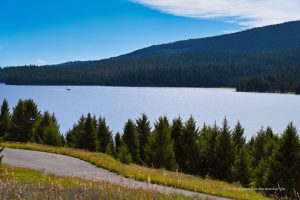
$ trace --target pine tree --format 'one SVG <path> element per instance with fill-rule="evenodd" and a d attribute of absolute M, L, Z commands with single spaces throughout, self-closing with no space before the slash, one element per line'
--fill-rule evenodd
<path fill-rule="evenodd" d="M 265 176 L 265 181 L 264 185 L 267 187 L 275 187 L 279 186 L 285 188 L 284 193 L 293 198 L 293 192 L 294 188 L 299 194 L 300 190 L 300 144 L 296 129 L 292 123 L 290 123 L 283 134 L 276 149 L 274 150 L 269 162 L 268 169 Z"/>
<path fill-rule="evenodd" d="M 98 131 L 99 147 L 99 151 L 110 155 L 113 153 L 114 149 L 113 150 L 114 145 L 113 144 L 112 133 L 106 123 L 106 122 L 105 118 L 100 117 L 99 119 L 98 126 Z"/>
<path fill-rule="evenodd" d="M 148 143 L 151 130 L 151 126 L 147 116 L 144 114 L 142 114 L 142 116 L 136 120 L 137 129 L 139 140 L 139 149 L 140 155 L 142 162 L 145 162 L 146 158 L 145 157 L 145 153 L 144 151 L 145 147 Z"/>
<path fill-rule="evenodd" d="M 29 100 L 25 100 L 25 114 L 24 112 L 25 118 L 24 122 L 25 124 L 25 131 L 27 139 L 24 141 L 30 141 L 33 136 L 34 129 L 36 124 L 36 122 L 40 115 L 40 111 L 38 109 L 37 104 L 31 99 L 27 99 Z"/>
<path fill-rule="evenodd" d="M 122 144 L 121 137 L 120 133 L 118 131 L 117 134 L 115 136 L 115 149 L 116 155 L 118 155 Z"/>
<path fill-rule="evenodd" d="M 0 137 L 2 137 L 7 134 L 10 128 L 10 118 L 9 107 L 8 103 L 6 99 L 4 99 L 4 100 L 1 107 L 0 120 Z"/>
<path fill-rule="evenodd" d="M 250 182 L 250 164 L 246 149 L 245 148 L 241 148 L 236 157 L 233 167 L 232 171 L 233 175 L 233 180 L 236 181 L 240 182 L 243 186 L 247 186 Z"/>
<path fill-rule="evenodd" d="M 232 137 L 233 147 L 238 155 L 239 151 L 245 144 L 246 138 L 245 140 L 244 133 L 244 129 L 239 121 L 238 121 L 233 131 L 232 132 Z"/>
<path fill-rule="evenodd" d="M 266 173 L 268 165 L 268 162 L 269 158 L 267 159 L 263 159 L 261 160 L 256 168 L 253 168 L 253 178 L 252 176 L 253 182 L 253 186 L 258 188 L 259 187 L 264 187 L 264 177 Z"/>
<path fill-rule="evenodd" d="M 260 159 L 257 166 L 253 166 L 253 178 L 254 182 L 253 183 L 255 187 L 264 187 L 264 177 L 268 169 L 268 166 L 271 155 L 272 157 L 273 150 L 277 148 L 278 143 L 278 139 L 273 133 L 272 129 L 269 126 L 264 133 L 263 155 Z M 260 141 L 262 141 L 262 138 L 260 138 Z"/>
<path fill-rule="evenodd" d="M 128 120 L 125 125 L 124 128 L 124 133 L 122 137 L 122 141 L 126 144 L 130 154 L 131 154 L 133 162 L 138 163 L 140 163 L 139 145 L 138 135 L 137 131 L 136 126 L 132 120 Z"/>
<path fill-rule="evenodd" d="M 70 129 L 67 131 L 65 136 L 66 144 L 68 147 L 76 148 L 76 145 L 77 141 L 76 143 L 77 138 L 74 131 L 74 126 L 73 129 Z"/>
<path fill-rule="evenodd" d="M 48 145 L 57 146 L 62 146 L 62 142 L 61 133 L 60 135 L 59 130 L 55 123 L 54 123 L 51 121 L 49 125 L 45 128 L 44 133 L 44 143 Z"/>
<path fill-rule="evenodd" d="M 132 158 L 131 154 L 130 154 L 126 144 L 124 143 L 123 143 L 120 148 L 118 157 L 119 161 L 125 164 L 130 164 L 132 162 Z"/>
<path fill-rule="evenodd" d="M 11 128 L 9 136 L 9 140 L 16 141 L 24 142 L 28 139 L 26 135 L 24 137 L 25 123 L 25 103 L 23 100 L 19 100 L 17 104 L 13 109 L 13 111 L 11 121 Z"/>
<path fill-rule="evenodd" d="M 178 163 L 179 166 L 182 166 L 184 162 L 185 158 L 185 156 L 183 152 L 182 142 L 180 141 L 182 137 L 183 131 L 183 123 L 181 117 L 178 117 L 173 120 L 171 128 L 171 137 L 174 143 L 174 151 L 176 163 Z"/>
<path fill-rule="evenodd" d="M 61 137 L 60 142 L 61 140 L 61 146 L 66 146 L 66 137 L 62 134 L 60 134 L 60 139 Z"/>
<path fill-rule="evenodd" d="M 58 130 L 60 127 L 60 126 L 57 119 L 54 112 L 53 114 L 52 112 L 51 119 L 51 120 L 57 128 Z"/>
<path fill-rule="evenodd" d="M 216 167 L 215 166 L 216 171 L 215 172 L 216 178 L 223 180 L 230 180 L 231 176 L 231 168 L 234 160 L 232 147 L 230 137 L 230 132 L 227 120 L 225 117 L 223 124 L 223 127 L 220 133 L 217 138 L 215 147 Z"/>
<path fill-rule="evenodd" d="M 78 122 L 74 124 L 73 129 L 71 130 L 69 135 L 67 135 L 68 145 L 70 146 L 74 145 L 73 147 L 84 149 L 84 147 L 81 143 L 85 136 L 85 125 L 86 117 L 82 115 L 78 121 Z M 73 141 L 73 145 L 72 143 Z"/>
<path fill-rule="evenodd" d="M 34 132 L 33 138 L 32 139 L 34 142 L 44 144 L 45 142 L 45 129 L 50 126 L 51 120 L 52 120 L 49 112 L 47 111 L 46 110 L 39 120 L 37 124 L 37 126 Z"/>
<path fill-rule="evenodd" d="M 261 128 L 253 140 L 253 144 L 250 146 L 252 157 L 251 165 L 254 169 L 255 168 L 259 165 L 259 163 L 264 157 L 264 146 L 266 141 L 265 140 L 265 132 L 263 128 Z"/>
<path fill-rule="evenodd" d="M 92 151 L 96 151 L 98 147 L 97 132 L 96 128 L 94 125 L 94 123 L 92 117 L 90 113 L 89 112 L 84 122 L 84 129 L 79 132 L 79 139 L 78 141 L 80 148 L 86 149 Z"/>
<path fill-rule="evenodd" d="M 169 170 L 172 170 L 176 168 L 175 161 L 173 142 L 171 138 L 171 132 L 167 117 L 160 117 L 158 121 L 154 124 L 154 130 L 150 137 L 148 145 L 146 145 L 145 152 L 146 154 L 146 158 L 148 165 L 152 165 L 157 168 L 165 168 Z"/>
<path fill-rule="evenodd" d="M 197 127 L 196 128 L 196 123 L 192 115 L 184 125 L 183 128 L 182 136 L 180 140 L 182 148 L 182 154 L 186 156 L 185 157 L 184 162 L 182 166 L 178 166 L 185 172 L 187 172 L 193 174 L 197 174 L 198 172 L 200 151 L 199 142 L 199 131 Z"/>
<path fill-rule="evenodd" d="M 19 100 L 18 104 L 14 107 L 11 121 L 11 127 L 9 139 L 12 140 L 21 142 L 25 142 L 30 141 L 33 136 L 33 131 L 36 124 L 36 122 L 39 117 L 39 111 L 36 104 L 35 104 L 33 100 L 29 99 L 30 100 Z"/>
<path fill-rule="evenodd" d="M 206 125 L 204 125 L 201 131 L 200 136 L 200 154 L 199 161 L 200 165 L 199 169 L 199 174 L 202 176 L 208 175 L 211 176 L 215 176 L 216 159 L 215 156 L 215 149 L 216 139 L 220 130 L 218 128 L 215 122 L 214 127 L 206 127 Z"/>
<path fill-rule="evenodd" d="M 51 145 L 56 146 L 61 146 L 62 144 L 60 131 L 59 133 L 59 126 L 57 122 L 57 120 L 54 114 L 52 114 L 52 117 L 48 111 L 45 111 L 38 121 L 32 139 L 32 141 L 39 143 Z"/>

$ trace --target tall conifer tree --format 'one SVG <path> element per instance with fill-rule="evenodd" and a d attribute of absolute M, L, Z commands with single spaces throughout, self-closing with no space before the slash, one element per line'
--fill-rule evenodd
<path fill-rule="evenodd" d="M 122 146 L 121 136 L 119 132 L 117 132 L 115 136 L 115 151 L 116 155 L 118 155 L 120 150 L 121 144 Z"/>
<path fill-rule="evenodd" d="M 175 168 L 176 168 L 174 152 L 173 142 L 171 138 L 171 130 L 168 121 L 169 120 L 165 117 L 160 117 L 158 121 L 155 123 L 154 128 L 155 126 L 153 133 L 152 133 L 148 144 L 146 147 L 146 156 L 147 162 L 148 164 L 158 168 L 165 168 L 171 170 Z"/>
<path fill-rule="evenodd" d="M 114 145 L 113 142 L 112 133 L 106 123 L 106 122 L 105 118 L 100 117 L 99 120 L 98 125 L 98 129 L 99 147 L 99 151 L 110 155 L 113 153 L 114 149 L 113 150 Z"/>
<path fill-rule="evenodd" d="M 185 156 L 183 152 L 183 148 L 181 140 L 182 140 L 183 130 L 183 123 L 181 117 L 178 117 L 173 120 L 171 128 L 171 137 L 174 143 L 174 151 L 176 163 L 178 163 L 179 166 L 183 166 L 184 160 L 185 160 Z"/>
<path fill-rule="evenodd" d="M 223 127 L 220 133 L 217 138 L 215 147 L 216 167 L 216 178 L 224 180 L 230 180 L 231 176 L 231 168 L 234 160 L 231 142 L 230 137 L 230 131 L 228 123 L 226 118 L 225 118 L 223 123 Z"/>
<path fill-rule="evenodd" d="M 239 149 L 238 153 L 236 156 L 232 171 L 233 175 L 233 180 L 236 181 L 240 182 L 243 186 L 247 186 L 250 182 L 250 164 L 246 149 L 244 147 L 240 149 Z"/>
<path fill-rule="evenodd" d="M 0 120 L 0 137 L 2 137 L 6 134 L 8 133 L 10 126 L 10 118 L 9 107 L 8 103 L 6 99 L 4 99 L 4 100 L 1 107 Z"/>
<path fill-rule="evenodd" d="M 275 187 L 279 186 L 285 188 L 284 195 L 287 194 L 293 198 L 297 197 L 292 195 L 294 195 L 294 190 L 300 192 L 300 144 L 296 129 L 291 122 L 287 127 L 280 140 L 278 146 L 273 153 L 271 157 L 269 162 L 268 169 L 265 176 L 265 187 Z"/>
<path fill-rule="evenodd" d="M 140 156 L 142 161 L 145 162 L 145 153 L 144 151 L 145 147 L 148 143 L 151 130 L 151 126 L 147 116 L 145 115 L 147 114 L 142 114 L 142 116 L 136 120 L 138 136 L 139 138 L 139 144 Z"/>
<path fill-rule="evenodd" d="M 33 131 L 40 113 L 36 105 L 33 100 L 29 99 L 30 100 L 19 100 L 19 101 L 15 108 L 14 106 L 11 122 L 10 139 L 16 141 L 25 142 L 30 141 L 33 136 Z"/>
<path fill-rule="evenodd" d="M 245 145 L 246 140 L 244 136 L 244 129 L 239 121 L 238 121 L 233 131 L 232 132 L 232 137 L 233 147 L 235 150 L 238 155 L 239 150 Z"/>
<path fill-rule="evenodd" d="M 131 154 L 133 162 L 138 163 L 140 163 L 141 159 L 140 161 L 139 144 L 139 142 L 137 130 L 135 123 L 131 120 L 128 120 L 125 125 L 124 128 L 124 133 L 122 139 L 122 141 L 126 144 L 130 154 Z"/>
<path fill-rule="evenodd" d="M 78 141 L 82 144 L 80 146 L 84 149 L 86 149 L 92 151 L 96 151 L 98 147 L 97 131 L 91 115 L 89 112 L 85 120 L 84 125 L 84 131 L 80 139 L 82 140 Z"/>
<path fill-rule="evenodd" d="M 179 167 L 184 171 L 193 174 L 197 174 L 199 171 L 198 167 L 199 167 L 200 148 L 199 143 L 199 131 L 196 125 L 196 123 L 192 115 L 184 125 L 181 140 L 182 152 L 185 157 L 183 165 Z"/>

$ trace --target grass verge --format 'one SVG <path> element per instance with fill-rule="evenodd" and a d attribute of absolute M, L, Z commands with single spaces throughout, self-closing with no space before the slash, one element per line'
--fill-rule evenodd
<path fill-rule="evenodd" d="M 132 199 L 136 200 L 138 199 L 142 200 L 146 199 L 173 200 L 189 200 L 196 199 L 202 200 L 198 197 L 187 197 L 176 194 L 167 195 L 169 194 L 164 194 L 151 190 L 129 188 L 121 185 L 112 184 L 107 182 L 101 182 L 89 181 L 79 178 L 61 177 L 53 175 L 48 175 L 38 171 L 21 168 L 11 167 L 3 164 L 0 168 L 0 195 L 1 199 L 50 199 L 89 199 L 116 199 L 121 200 Z"/>
<path fill-rule="evenodd" d="M 144 167 L 137 165 L 133 164 L 127 165 L 123 164 L 116 160 L 112 157 L 102 153 L 85 151 L 77 149 L 61 147 L 55 147 L 43 145 L 28 143 L 2 143 L 1 146 L 11 148 L 23 149 L 39 151 L 48 152 L 66 155 L 80 159 L 91 163 L 97 166 L 127 177 L 142 181 L 150 181 L 157 184 L 169 186 L 212 195 L 244 200 L 245 199 L 257 200 L 263 199 L 270 199 L 259 194 L 252 190 L 245 190 L 241 187 L 237 185 L 227 183 L 227 182 L 208 179 L 205 179 L 198 177 L 176 172 L 172 172 L 162 169 L 156 169 Z"/>

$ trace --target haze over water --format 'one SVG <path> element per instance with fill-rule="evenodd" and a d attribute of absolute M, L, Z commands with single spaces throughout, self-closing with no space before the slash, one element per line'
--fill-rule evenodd
<path fill-rule="evenodd" d="M 16 105 L 17 101 L 21 98 L 31 98 L 37 103 L 40 110 L 45 111 L 54 112 L 60 125 L 61 132 L 64 133 L 79 119 L 81 115 L 89 112 L 96 115 L 105 117 L 108 124 L 114 133 L 123 131 L 123 125 L 129 118 L 136 119 L 142 113 L 146 113 L 152 123 L 162 115 L 166 115 L 171 120 L 175 117 L 181 116 L 186 121 L 191 114 L 195 117 L 199 127 L 202 127 L 204 122 L 211 125 L 215 120 L 220 127 L 225 116 L 229 121 L 232 128 L 239 119 L 245 128 L 246 134 L 248 139 L 262 127 L 271 126 L 275 133 L 281 133 L 290 121 L 293 121 L 296 127 L 300 129 L 300 96 L 288 94 L 241 93 L 237 92 L 233 89 L 213 88 L 147 88 L 125 87 L 80 86 L 9 86 L 0 84 L 0 100 L 7 99 L 11 108 Z M 65 88 L 71 88 L 70 92 Z"/>

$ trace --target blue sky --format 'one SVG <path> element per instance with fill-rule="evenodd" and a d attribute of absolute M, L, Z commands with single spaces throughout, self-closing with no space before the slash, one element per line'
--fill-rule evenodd
<path fill-rule="evenodd" d="M 178 40 L 218 35 L 251 27 L 299 19 L 300 3 L 296 0 L 291 0 L 282 7 L 279 0 L 236 0 L 241 3 L 233 6 L 231 0 L 212 0 L 212 5 L 203 0 L 78 0 L 74 1 L 68 0 L 0 0 L 0 66 L 7 66 L 29 64 L 36 64 L 40 65 L 58 63 L 77 60 L 92 60 L 115 56 L 151 45 L 170 42 Z"/>

